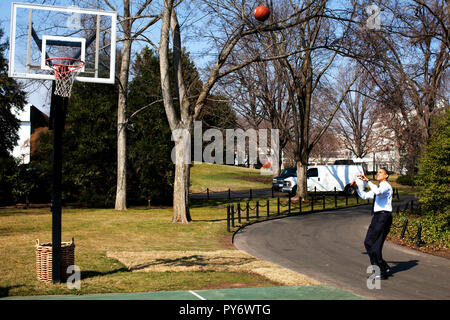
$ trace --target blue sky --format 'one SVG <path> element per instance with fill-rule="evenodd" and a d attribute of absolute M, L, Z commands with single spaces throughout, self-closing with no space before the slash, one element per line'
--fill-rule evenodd
<path fill-rule="evenodd" d="M 190 53 L 198 68 L 206 67 L 209 61 L 215 57 L 214 52 L 210 51 L 203 57 L 201 53 L 205 51 L 206 45 L 204 42 L 205 38 L 202 39 L 193 37 L 188 37 L 182 29 L 182 40 L 187 49 Z M 51 84 L 48 80 L 45 86 L 38 82 L 34 82 L 35 84 L 28 96 L 28 102 L 33 104 L 38 108 L 47 113 L 49 109 L 49 96 L 48 92 Z M 0 0 L 0 24 L 4 32 L 3 42 L 4 41 L 9 38 L 11 7 L 12 0 Z M 182 15 L 191 17 L 191 22 L 196 19 L 195 12 L 195 4 L 190 7 L 179 7 L 178 13 L 180 22 L 183 28 L 184 16 Z M 159 43 L 159 24 L 153 26 L 147 35 L 151 40 L 157 44 Z M 138 52 L 146 43 L 134 42 L 133 47 L 134 52 Z M 73 1 L 69 0 L 52 0 L 55 1 L 60 5 L 65 5 L 69 6 L 73 4 Z M 18 2 L 30 2 L 41 3 L 44 1 L 15 1 Z M 201 17 L 196 22 L 201 22 Z"/>
<path fill-rule="evenodd" d="M 28 102 L 34 105 L 42 111 L 48 114 L 49 110 L 49 89 L 51 85 L 47 80 L 45 85 L 39 82 L 34 81 L 32 88 L 25 90 L 29 93 L 27 98 Z M 4 41 L 9 40 L 10 31 L 11 9 L 11 2 L 33 2 L 31 1 L 22 1 L 0 0 L 0 25 L 4 32 L 4 37 L 0 40 Z M 201 43 L 190 40 L 186 43 L 188 50 L 192 53 L 191 56 L 195 59 L 196 64 L 201 66 L 206 63 L 206 59 L 199 59 L 199 55 L 197 53 L 203 49 Z M 153 26 L 147 36 L 158 45 L 160 35 L 159 34 L 159 24 Z M 134 52 L 139 52 L 146 43 L 134 42 L 133 47 Z M 69 6 L 73 4 L 73 1 L 69 0 L 56 0 L 58 5 Z M 44 1 L 34 1 L 34 3 L 41 3 Z M 192 8 L 188 8 L 189 12 L 191 12 Z M 120 8 L 118 8 L 119 12 Z"/>
<path fill-rule="evenodd" d="M 10 31 L 11 7 L 11 2 L 19 2 L 21 1 L 0 0 L 0 25 L 4 32 L 4 36 L 1 42 L 9 40 Z M 37 107 L 42 111 L 48 113 L 48 108 L 47 106 L 48 102 L 46 98 L 46 94 L 44 88 L 36 89 L 36 92 L 28 95 L 27 99 L 29 103 L 31 103 Z"/>

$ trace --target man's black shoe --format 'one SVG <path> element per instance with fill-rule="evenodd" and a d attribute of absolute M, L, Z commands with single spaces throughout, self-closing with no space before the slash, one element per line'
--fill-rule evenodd
<path fill-rule="evenodd" d="M 386 276 L 390 276 L 391 274 L 391 270 L 388 266 L 388 268 L 384 269 L 381 270 L 381 274 L 385 274 Z"/>
<path fill-rule="evenodd" d="M 388 279 L 388 274 L 387 274 L 383 272 L 382 272 L 379 277 L 380 277 L 381 280 L 385 280 Z"/>
<path fill-rule="evenodd" d="M 383 274 L 383 272 L 386 273 L 390 273 L 391 271 L 391 269 L 389 265 L 383 260 L 381 271 Z"/>

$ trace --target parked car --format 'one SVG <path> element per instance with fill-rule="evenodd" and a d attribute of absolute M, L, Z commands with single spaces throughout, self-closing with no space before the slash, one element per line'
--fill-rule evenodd
<path fill-rule="evenodd" d="M 350 187 L 350 182 L 354 180 L 357 182 L 359 188 L 365 189 L 365 182 L 357 178 L 357 174 L 364 174 L 364 168 L 360 165 L 319 165 L 315 166 L 309 166 L 307 170 L 307 191 L 314 191 L 315 187 L 318 192 L 335 191 L 342 191 L 348 194 L 354 194 L 355 190 Z M 295 195 L 297 188 L 297 178 L 296 175 L 284 179 L 284 183 L 281 192 L 288 192 L 292 195 Z"/>
<path fill-rule="evenodd" d="M 274 190 L 279 191 L 283 188 L 284 180 L 285 179 L 289 177 L 294 176 L 296 177 L 297 172 L 297 168 L 295 167 L 291 167 L 283 170 L 281 174 L 273 179 L 273 186 Z"/>

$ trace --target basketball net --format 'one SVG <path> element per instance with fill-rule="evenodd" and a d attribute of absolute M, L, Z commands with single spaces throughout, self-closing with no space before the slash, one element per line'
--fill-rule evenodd
<path fill-rule="evenodd" d="M 54 94 L 63 97 L 70 97 L 73 84 L 75 76 L 79 73 L 84 66 L 84 62 L 80 60 L 76 59 L 68 58 L 50 58 L 46 60 L 46 65 L 54 70 L 55 78 L 55 89 Z"/>

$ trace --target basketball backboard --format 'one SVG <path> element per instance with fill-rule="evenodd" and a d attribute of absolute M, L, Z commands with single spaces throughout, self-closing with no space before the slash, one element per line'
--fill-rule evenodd
<path fill-rule="evenodd" d="M 51 69 L 44 63 L 47 58 L 72 58 L 81 60 L 85 62 L 85 66 L 75 78 L 76 81 L 101 83 L 115 83 L 116 30 L 117 14 L 111 11 L 73 7 L 65 7 L 13 2 L 11 9 L 11 24 L 9 68 L 9 76 L 18 78 L 48 80 L 54 80 L 55 76 Z"/>

